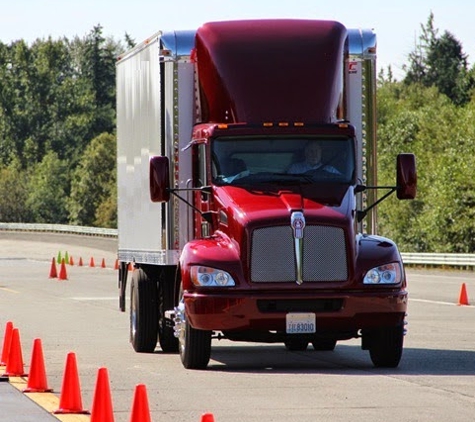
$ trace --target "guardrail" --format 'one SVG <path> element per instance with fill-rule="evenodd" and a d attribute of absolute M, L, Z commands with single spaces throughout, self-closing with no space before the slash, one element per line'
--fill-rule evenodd
<path fill-rule="evenodd" d="M 475 254 L 461 253 L 457 254 L 457 253 L 450 254 L 446 253 L 401 253 L 404 264 L 410 265 L 435 266 L 460 267 L 475 267 Z"/>
<path fill-rule="evenodd" d="M 475 269 L 475 254 L 461 253 L 457 254 L 439 253 L 413 253 L 403 252 L 401 253 L 404 264 L 408 265 L 429 266 L 439 266 L 465 268 Z M 54 232 L 73 234 L 108 237 L 117 237 L 118 233 L 117 229 L 100 228 L 92 227 L 51 224 L 37 224 L 15 223 L 0 223 L 0 230 L 17 231 Z"/>
<path fill-rule="evenodd" d="M 16 223 L 0 223 L 0 230 L 17 231 L 51 232 L 56 232 L 72 234 L 76 234 L 107 237 L 117 237 L 118 232 L 117 229 L 100 228 L 80 226 L 52 224 L 38 224 Z"/>

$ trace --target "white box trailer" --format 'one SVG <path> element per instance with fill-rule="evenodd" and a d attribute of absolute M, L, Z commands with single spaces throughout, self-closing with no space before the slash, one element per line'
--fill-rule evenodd
<path fill-rule="evenodd" d="M 118 210 L 119 244 L 118 257 L 120 261 L 165 265 L 176 264 L 180 248 L 187 242 L 192 227 L 187 207 L 177 200 L 169 202 L 168 206 L 151 202 L 149 190 L 149 158 L 155 155 L 166 155 L 173 158 L 173 172 L 175 176 L 175 187 L 185 188 L 191 178 L 191 158 L 189 152 L 184 150 L 190 139 L 195 113 L 194 107 L 193 66 L 189 58 L 193 46 L 194 32 L 158 33 L 120 58 L 117 67 L 117 116 Z M 178 230 L 179 224 L 189 230 Z"/>

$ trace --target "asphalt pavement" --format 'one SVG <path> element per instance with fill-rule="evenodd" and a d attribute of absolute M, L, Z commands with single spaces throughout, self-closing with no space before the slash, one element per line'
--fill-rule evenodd
<path fill-rule="evenodd" d="M 57 421 L 58 419 L 52 415 L 28 397 L 28 395 L 24 393 L 8 382 L 8 378 L 4 378 L 0 383 L 0 399 L 1 419 L 10 422 L 31 422 L 35 421 L 40 422 Z"/>
<path fill-rule="evenodd" d="M 114 265 L 116 257 L 117 239 L 93 236 L 87 236 L 68 234 L 17 232 L 0 231 L 0 260 L 31 259 L 50 262 L 53 258 L 57 259 L 59 253 L 64 257 L 66 253 L 76 261 L 76 266 L 80 258 L 84 261 L 84 265 L 89 265 L 92 258 L 95 265 L 101 265 L 103 261 L 109 267 Z M 66 422 L 86 421 L 90 420 L 90 416 L 76 414 L 54 415 L 53 411 L 59 407 L 59 394 L 49 392 L 41 393 L 25 393 L 21 390 L 26 387 L 27 377 L 14 377 L 2 376 L 5 372 L 5 367 L 0 365 L 0 420 L 11 422 L 44 422 L 60 420 Z M 2 345 L 4 340 L 4 334 L 2 329 L 1 333 Z M 0 319 L 4 322 L 0 310 Z M 48 243 L 47 249 L 43 246 Z"/>

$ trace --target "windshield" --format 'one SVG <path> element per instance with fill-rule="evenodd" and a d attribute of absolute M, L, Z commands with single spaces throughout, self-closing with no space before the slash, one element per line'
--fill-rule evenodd
<path fill-rule="evenodd" d="M 353 146 L 352 140 L 348 138 L 328 137 L 263 137 L 249 138 L 225 137 L 214 139 L 212 146 L 212 169 L 213 183 L 221 185 L 227 184 L 240 185 L 251 183 L 305 183 L 326 182 L 351 183 L 353 179 L 355 166 Z"/>

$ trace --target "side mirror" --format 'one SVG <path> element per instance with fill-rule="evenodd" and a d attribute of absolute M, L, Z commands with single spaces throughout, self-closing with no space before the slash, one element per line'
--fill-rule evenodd
<path fill-rule="evenodd" d="M 417 176 L 415 155 L 411 153 L 402 153 L 397 156 L 397 199 L 413 199 L 416 197 L 417 187 Z"/>
<path fill-rule="evenodd" d="M 160 156 L 152 156 L 150 159 L 150 171 L 149 175 L 150 187 L 150 194 L 152 202 L 165 202 L 169 201 L 170 197 L 170 192 L 169 161 L 168 157 Z"/>

